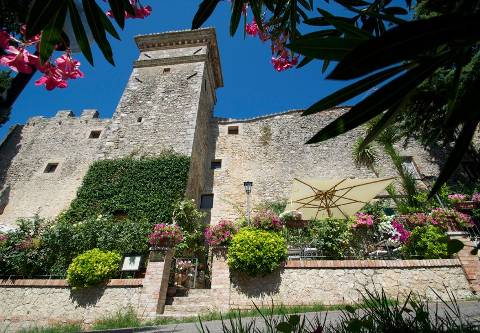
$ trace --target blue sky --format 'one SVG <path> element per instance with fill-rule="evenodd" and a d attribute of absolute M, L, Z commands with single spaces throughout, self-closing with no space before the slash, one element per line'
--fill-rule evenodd
<path fill-rule="evenodd" d="M 341 82 L 327 81 L 321 73 L 321 62 L 312 63 L 301 69 L 292 69 L 279 73 L 274 70 L 270 63 L 271 54 L 269 44 L 260 42 L 258 38 L 244 37 L 240 28 L 235 37 L 229 37 L 228 30 L 230 11 L 230 4 L 226 1 L 222 1 L 213 15 L 204 26 L 212 26 L 216 28 L 225 86 L 217 90 L 217 104 L 215 108 L 215 115 L 223 117 L 244 118 L 306 107 L 342 86 Z M 25 123 L 29 117 L 40 115 L 50 117 L 61 109 L 71 109 L 77 116 L 82 109 L 91 108 L 98 109 L 102 118 L 112 117 L 132 69 L 132 64 L 139 54 L 133 39 L 134 35 L 184 29 L 190 29 L 192 19 L 198 7 L 199 0 L 162 1 L 156 0 L 143 0 L 144 5 L 149 4 L 153 7 L 152 15 L 143 20 L 128 20 L 125 28 L 121 33 L 121 41 L 111 39 L 116 64 L 115 68 L 106 62 L 98 49 L 94 49 L 95 66 L 91 67 L 81 55 L 75 55 L 82 63 L 81 69 L 86 74 L 84 79 L 71 80 L 68 88 L 46 91 L 44 87 L 36 87 L 33 83 L 40 75 L 39 73 L 30 83 L 14 105 L 10 121 L 0 128 L 0 137 L 4 136 L 8 128 L 15 123 Z"/>

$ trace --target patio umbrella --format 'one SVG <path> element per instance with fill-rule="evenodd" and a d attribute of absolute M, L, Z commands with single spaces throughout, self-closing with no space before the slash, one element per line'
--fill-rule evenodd
<path fill-rule="evenodd" d="M 388 178 L 356 179 L 349 178 L 324 180 L 311 178 L 305 179 L 294 178 L 291 197 L 286 209 L 302 211 L 303 219 L 320 219 L 330 217 L 341 218 L 345 218 L 354 214 L 381 192 L 393 181 L 394 177 Z"/>

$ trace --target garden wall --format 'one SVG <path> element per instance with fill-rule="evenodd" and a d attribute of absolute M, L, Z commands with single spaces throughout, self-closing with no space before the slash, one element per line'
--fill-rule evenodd
<path fill-rule="evenodd" d="M 466 299 L 473 296 L 459 259 L 445 259 L 443 260 L 332 260 L 288 261 L 283 269 L 264 277 L 258 277 L 252 278 L 242 274 L 231 273 L 230 300 L 230 308 L 248 308 L 253 306 L 253 302 L 258 305 L 270 305 L 272 301 L 276 304 L 293 305 L 322 304 L 339 304 L 352 303 L 361 300 L 359 292 L 367 288 L 371 290 L 375 287 L 379 290 L 383 288 L 388 296 L 394 298 L 399 294 L 405 295 L 411 291 L 433 300 L 437 299 L 435 292 L 443 298 L 448 298 L 445 288 L 454 293 L 458 300 Z"/>
<path fill-rule="evenodd" d="M 6 280 L 0 281 L 0 332 L 14 332 L 21 328 L 36 326 L 44 326 L 62 323 L 80 323 L 86 327 L 95 321 L 120 310 L 134 309 L 140 313 L 142 310 L 139 306 L 140 295 L 143 279 L 119 279 L 110 281 L 107 286 L 102 288 L 92 288 L 76 290 L 71 289 L 64 280 Z"/>

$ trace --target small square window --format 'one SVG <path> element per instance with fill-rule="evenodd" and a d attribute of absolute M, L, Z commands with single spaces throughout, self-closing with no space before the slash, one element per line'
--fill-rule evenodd
<path fill-rule="evenodd" d="M 213 199 L 214 195 L 212 194 L 203 194 L 205 195 L 201 195 L 201 199 L 200 208 L 203 209 L 209 209 L 213 208 Z"/>
<path fill-rule="evenodd" d="M 232 134 L 235 135 L 239 134 L 239 127 L 237 126 L 228 126 L 228 134 Z"/>
<path fill-rule="evenodd" d="M 164 68 L 163 71 L 164 75 L 166 73 L 168 73 L 170 72 L 170 68 Z"/>
<path fill-rule="evenodd" d="M 100 137 L 101 131 L 99 130 L 94 130 L 90 132 L 89 138 L 92 139 L 96 139 Z"/>
<path fill-rule="evenodd" d="M 48 163 L 45 169 L 44 168 L 44 173 L 54 173 L 56 170 L 58 166 L 58 163 Z"/>
<path fill-rule="evenodd" d="M 216 160 L 213 160 L 211 163 L 211 169 L 220 169 L 222 166 L 222 160 L 220 159 Z"/>
<path fill-rule="evenodd" d="M 143 117 L 138 117 L 137 120 L 138 123 L 141 123 L 143 121 Z"/>

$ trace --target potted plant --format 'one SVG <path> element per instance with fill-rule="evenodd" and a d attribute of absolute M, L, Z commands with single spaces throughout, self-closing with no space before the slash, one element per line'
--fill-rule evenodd
<path fill-rule="evenodd" d="M 180 243 L 183 239 L 183 234 L 181 230 L 177 225 L 161 223 L 155 225 L 153 231 L 149 236 L 149 243 L 153 249 L 160 249 L 171 248 Z"/>
<path fill-rule="evenodd" d="M 302 220 L 302 213 L 299 211 L 293 210 L 291 211 L 286 211 L 280 214 L 279 218 L 287 227 L 292 228 L 303 228 L 307 226 L 308 222 L 308 220 Z"/>

